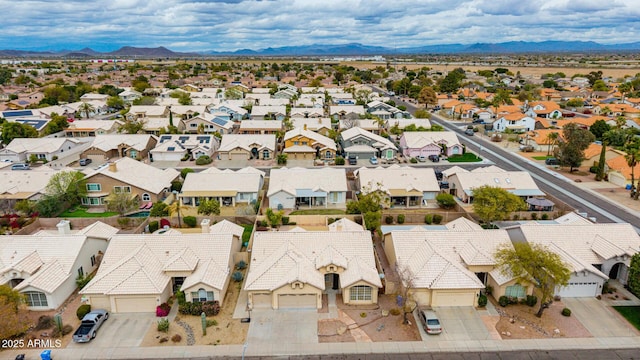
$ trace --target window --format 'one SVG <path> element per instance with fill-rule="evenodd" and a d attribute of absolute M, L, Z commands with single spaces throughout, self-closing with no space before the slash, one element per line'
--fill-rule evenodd
<path fill-rule="evenodd" d="M 332 192 L 331 195 L 331 200 L 333 203 L 337 203 L 339 198 L 339 193 L 337 192 Z"/>
<path fill-rule="evenodd" d="M 192 123 L 191 122 L 190 127 L 195 128 L 199 125 L 195 123 Z"/>
<path fill-rule="evenodd" d="M 131 191 L 131 187 L 129 186 L 114 186 L 114 189 L 115 193 L 125 192 L 126 193 L 130 193 Z"/>
<path fill-rule="evenodd" d="M 84 197 L 82 198 L 81 199 L 81 203 L 84 205 L 88 205 L 89 203 L 89 202 L 88 198 Z"/>
<path fill-rule="evenodd" d="M 358 285 L 360 286 L 355 286 L 351 287 L 350 292 L 350 300 L 355 300 L 353 301 L 362 300 L 371 300 L 372 298 L 371 291 L 371 287 L 370 286 Z"/>
<path fill-rule="evenodd" d="M 214 299 L 214 293 L 211 291 L 206 291 L 205 289 L 201 288 L 196 292 L 192 292 L 192 302 L 200 302 L 213 301 Z"/>
<path fill-rule="evenodd" d="M 523 298 L 526 296 L 525 292 L 525 288 L 519 284 L 515 284 L 515 285 L 506 287 L 505 296 L 510 297 L 519 298 Z"/>
<path fill-rule="evenodd" d="M 25 294 L 28 306 L 37 307 L 44 307 L 48 306 L 48 304 L 47 299 L 45 294 L 41 292 L 27 292 L 23 293 Z"/>
<path fill-rule="evenodd" d="M 103 204 L 102 198 L 88 198 L 89 205 L 99 205 Z"/>
<path fill-rule="evenodd" d="M 142 201 L 150 201 L 151 199 L 150 195 L 147 193 L 143 193 L 142 196 Z"/>
<path fill-rule="evenodd" d="M 78 268 L 78 273 L 79 277 L 83 277 L 84 275 L 83 267 L 82 266 Z"/>
<path fill-rule="evenodd" d="M 94 266 L 96 263 L 96 256 L 94 255 L 92 255 L 90 259 L 91 261 L 91 266 Z"/>
<path fill-rule="evenodd" d="M 294 141 L 294 145 L 299 145 L 299 141 Z"/>
<path fill-rule="evenodd" d="M 332 158 L 332 153 L 329 151 L 327 151 L 325 155 L 326 158 Z"/>
<path fill-rule="evenodd" d="M 138 153 L 137 150 L 135 150 L 131 149 L 129 152 L 129 157 L 131 158 L 135 158 L 133 159 L 137 158 Z"/>
<path fill-rule="evenodd" d="M 95 183 L 86 183 L 87 191 L 92 192 L 97 191 L 101 191 L 101 184 Z"/>
<path fill-rule="evenodd" d="M 263 159 L 269 159 L 270 155 L 269 150 L 264 150 L 263 153 Z"/>

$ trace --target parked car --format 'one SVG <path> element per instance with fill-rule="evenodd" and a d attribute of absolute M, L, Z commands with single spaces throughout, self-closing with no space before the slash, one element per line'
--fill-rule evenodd
<path fill-rule="evenodd" d="M 88 342 L 95 338 L 98 330 L 104 322 L 108 319 L 109 315 L 107 311 L 99 309 L 100 310 L 94 310 L 86 314 L 83 318 L 80 326 L 73 335 L 73 342 Z"/>
<path fill-rule="evenodd" d="M 11 170 L 30 170 L 30 168 L 29 164 L 20 163 L 18 164 L 14 164 L 11 166 Z"/>
<path fill-rule="evenodd" d="M 533 152 L 535 149 L 533 145 L 520 145 L 519 150 L 525 152 Z"/>
<path fill-rule="evenodd" d="M 3 159 L 2 162 L 7 163 L 11 163 L 14 162 L 10 159 Z"/>
<path fill-rule="evenodd" d="M 420 162 L 426 162 L 427 157 L 423 156 L 425 155 L 419 155 L 421 156 L 417 156 L 416 159 Z"/>
<path fill-rule="evenodd" d="M 545 159 L 545 164 L 548 165 L 559 165 L 559 160 L 556 158 L 552 157 Z"/>
<path fill-rule="evenodd" d="M 84 166 L 88 165 L 92 163 L 92 159 L 86 158 L 84 158 L 79 160 L 79 164 L 80 166 Z"/>
<path fill-rule="evenodd" d="M 485 124 L 485 121 L 482 119 L 475 119 L 471 122 L 474 124 Z"/>
<path fill-rule="evenodd" d="M 437 170 L 433 171 L 435 172 L 436 179 L 439 181 L 442 181 L 443 177 L 443 174 L 441 170 Z"/>
<path fill-rule="evenodd" d="M 378 161 L 376 157 L 371 157 L 369 160 L 369 162 L 373 165 L 378 165 Z"/>
<path fill-rule="evenodd" d="M 467 135 L 470 136 L 474 136 L 474 130 L 472 129 L 467 129 L 463 132 Z"/>
<path fill-rule="evenodd" d="M 442 327 L 440 322 L 437 316 L 434 311 L 428 310 L 419 310 L 419 316 L 424 328 L 425 332 L 430 335 L 440 334 L 442 331 Z"/>
<path fill-rule="evenodd" d="M 439 162 L 440 159 L 439 155 L 429 155 L 428 158 L 431 162 Z"/>
<path fill-rule="evenodd" d="M 357 157 L 354 155 L 349 155 L 348 160 L 349 165 L 357 165 Z"/>
<path fill-rule="evenodd" d="M 449 183 L 446 181 L 440 181 L 440 184 L 439 182 L 440 189 L 449 189 Z"/>

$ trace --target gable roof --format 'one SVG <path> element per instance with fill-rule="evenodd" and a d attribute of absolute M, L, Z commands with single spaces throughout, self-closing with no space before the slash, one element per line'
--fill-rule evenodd
<path fill-rule="evenodd" d="M 196 173 L 190 173 L 183 182 L 180 197 L 199 196 L 214 196 L 216 192 L 228 196 L 232 193 L 256 193 L 260 190 L 263 178 L 263 174 L 259 172 L 245 172 L 228 170 L 230 171 L 211 171 Z"/>
<path fill-rule="evenodd" d="M 419 148 L 423 148 L 428 145 L 434 144 L 435 145 L 444 144 L 448 147 L 455 145 L 461 145 L 457 136 L 454 132 L 444 131 L 423 131 L 419 132 L 404 132 L 402 136 L 405 140 L 407 147 L 412 149 Z"/>
<path fill-rule="evenodd" d="M 7 150 L 18 154 L 31 152 L 46 153 L 52 153 L 58 151 L 66 143 L 70 143 L 77 146 L 87 142 L 86 140 L 82 140 L 75 138 L 45 138 L 15 138 L 4 148 Z"/>
<path fill-rule="evenodd" d="M 295 137 L 302 136 L 314 141 L 308 145 L 312 148 L 316 149 L 315 148 L 317 145 L 321 145 L 321 149 L 329 149 L 336 150 L 336 144 L 334 140 L 315 132 L 301 128 L 296 128 L 286 132 L 284 136 L 284 141 L 289 140 Z"/>
<path fill-rule="evenodd" d="M 139 161 L 126 157 L 115 160 L 111 163 L 105 164 L 86 176 L 87 181 L 90 182 L 92 177 L 98 174 L 112 178 L 123 183 L 131 185 L 158 195 L 162 190 L 171 186 L 171 182 L 179 176 L 179 172 L 173 168 L 169 168 L 162 170 Z"/>
<path fill-rule="evenodd" d="M 309 169 L 296 167 L 294 168 L 285 168 L 271 169 L 270 176 L 269 187 L 267 196 L 271 196 L 281 191 L 283 191 L 295 196 L 297 190 L 310 189 L 314 191 L 333 192 L 346 192 L 348 189 L 345 169 L 332 168 L 326 167 L 318 169 Z"/>
<path fill-rule="evenodd" d="M 115 149 L 117 149 L 120 144 L 124 144 L 136 150 L 141 151 L 145 149 L 151 140 L 156 138 L 152 135 L 144 134 L 97 134 L 91 146 L 92 147 L 106 152 Z"/>
<path fill-rule="evenodd" d="M 494 171 L 488 172 L 475 170 L 471 172 L 457 172 L 449 177 L 452 179 L 457 178 L 463 191 L 468 195 L 472 195 L 474 189 L 485 185 L 495 187 L 499 187 L 512 193 L 519 196 L 543 196 L 545 195 L 539 188 L 529 173 L 524 171 Z"/>
<path fill-rule="evenodd" d="M 381 144 L 381 149 L 393 149 L 397 150 L 397 147 L 388 139 L 358 127 L 353 127 L 341 132 L 340 136 L 344 141 L 348 141 L 360 136 L 370 139 L 372 142 Z"/>
<path fill-rule="evenodd" d="M 360 187 L 360 191 L 365 191 L 365 187 L 370 191 L 382 191 L 392 196 L 406 196 L 412 192 L 418 192 L 420 196 L 425 192 L 438 192 L 440 188 L 434 172 L 433 168 L 417 168 L 406 166 L 393 165 L 386 168 L 382 167 L 372 168 L 362 167 L 354 172 L 359 179 Z"/>
<path fill-rule="evenodd" d="M 258 150 L 267 149 L 275 152 L 276 137 L 275 134 L 225 134 L 223 136 L 219 151 L 226 152 L 237 148 L 241 148 L 247 151 L 251 151 L 252 145 L 256 144 L 258 146 Z"/>

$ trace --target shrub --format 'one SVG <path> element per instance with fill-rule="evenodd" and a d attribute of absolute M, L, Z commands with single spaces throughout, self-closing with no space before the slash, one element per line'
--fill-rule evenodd
<path fill-rule="evenodd" d="M 159 341 L 159 343 L 161 343 L 168 342 L 168 338 L 166 337 L 162 337 Z"/>
<path fill-rule="evenodd" d="M 509 305 L 509 301 L 508 297 L 504 296 L 501 296 L 498 301 L 499 305 L 503 307 L 507 307 L 505 306 Z"/>
<path fill-rule="evenodd" d="M 286 216 L 283 216 L 281 220 L 282 221 L 282 225 L 288 225 L 290 220 L 290 218 Z"/>
<path fill-rule="evenodd" d="M 181 335 L 177 334 L 176 334 L 172 336 L 171 339 L 172 342 L 177 343 L 181 341 L 182 340 Z"/>
<path fill-rule="evenodd" d="M 157 221 L 151 221 L 148 226 L 149 226 L 149 232 L 152 233 L 158 230 L 159 228 L 159 222 Z"/>
<path fill-rule="evenodd" d="M 170 310 L 170 308 L 168 304 L 166 303 L 162 303 L 161 305 L 157 306 L 156 311 L 156 316 L 159 317 L 165 317 L 169 314 Z"/>
<path fill-rule="evenodd" d="M 329 225 L 335 222 L 337 220 L 333 218 L 328 218 L 327 221 L 327 225 Z"/>
<path fill-rule="evenodd" d="M 182 305 L 187 302 L 186 301 L 184 292 L 179 290 L 180 291 L 177 291 L 175 295 L 179 305 Z"/>
<path fill-rule="evenodd" d="M 403 224 L 405 221 L 405 215 L 403 214 L 399 214 L 397 217 L 397 223 L 399 224 Z"/>
<path fill-rule="evenodd" d="M 537 220 L 538 216 L 538 214 L 534 212 L 534 213 L 531 214 L 531 220 Z"/>
<path fill-rule="evenodd" d="M 199 302 L 186 302 L 183 304 L 179 305 L 179 309 L 178 310 L 180 314 L 186 315 L 190 315 L 199 316 L 202 312 L 202 306 L 203 304 Z"/>
<path fill-rule="evenodd" d="M 416 158 L 412 158 L 411 157 L 410 162 L 416 164 L 414 163 L 418 163 L 418 160 Z"/>
<path fill-rule="evenodd" d="M 73 326 L 67 324 L 62 327 L 62 336 L 64 336 L 73 332 L 74 330 Z"/>
<path fill-rule="evenodd" d="M 388 224 L 392 224 L 393 222 L 393 216 L 391 215 L 386 215 L 385 218 L 385 223 Z"/>
<path fill-rule="evenodd" d="M 536 305 L 537 301 L 537 297 L 533 295 L 527 295 L 526 298 L 526 304 L 530 307 L 532 307 Z"/>
<path fill-rule="evenodd" d="M 36 324 L 35 330 L 42 330 L 49 329 L 54 326 L 54 322 L 53 317 L 47 315 L 43 315 L 38 318 L 37 326 Z"/>
<path fill-rule="evenodd" d="M 162 202 L 158 202 L 154 204 L 153 205 L 150 211 L 150 216 L 155 217 L 168 216 L 169 214 L 168 206 L 166 203 Z"/>
<path fill-rule="evenodd" d="M 512 218 L 513 218 L 514 221 L 516 221 L 520 219 L 520 218 L 519 214 L 514 214 Z"/>
<path fill-rule="evenodd" d="M 236 264 L 236 268 L 239 270 L 242 270 L 246 268 L 247 266 L 246 262 L 242 260 L 240 261 Z"/>
<path fill-rule="evenodd" d="M 562 315 L 567 317 L 571 316 L 571 310 L 568 308 L 563 308 L 563 310 L 561 312 Z"/>
<path fill-rule="evenodd" d="M 206 327 L 217 326 L 218 324 L 217 320 L 213 319 L 207 319 L 206 322 Z"/>
<path fill-rule="evenodd" d="M 219 301 L 215 300 L 217 301 L 208 301 L 202 304 L 202 312 L 204 312 L 206 316 L 215 316 L 219 314 L 220 310 L 220 306 Z"/>
<path fill-rule="evenodd" d="M 338 165 L 345 165 L 345 159 L 342 157 L 336 157 L 335 160 L 335 164 Z"/>
<path fill-rule="evenodd" d="M 164 318 L 161 319 L 157 321 L 157 329 L 158 331 L 167 333 L 169 330 L 169 326 L 170 324 L 168 319 Z"/>
<path fill-rule="evenodd" d="M 400 309 L 396 308 L 392 308 L 389 312 L 391 315 L 396 316 L 400 315 Z"/>
<path fill-rule="evenodd" d="M 487 295 L 491 295 L 493 290 L 493 287 L 491 285 L 487 285 L 485 289 L 485 291 Z"/>
<path fill-rule="evenodd" d="M 206 165 L 212 163 L 213 160 L 209 156 L 205 155 L 200 157 L 195 161 L 196 165 Z"/>
<path fill-rule="evenodd" d="M 265 220 L 260 220 L 259 225 L 261 227 L 267 227 L 268 225 L 267 221 Z"/>
<path fill-rule="evenodd" d="M 440 224 L 442 222 L 443 218 L 443 216 L 438 214 L 434 214 L 433 217 L 433 223 L 436 224 Z"/>
<path fill-rule="evenodd" d="M 193 228 L 197 225 L 197 220 L 195 216 L 185 216 L 184 219 L 184 223 L 190 227 Z"/>
<path fill-rule="evenodd" d="M 367 313 L 365 312 L 361 312 L 360 315 L 361 318 L 365 318 L 367 317 Z"/>
<path fill-rule="evenodd" d="M 427 225 L 431 225 L 433 222 L 433 214 L 426 214 L 425 217 L 425 222 Z"/>
<path fill-rule="evenodd" d="M 77 318 L 80 320 L 82 320 L 84 316 L 90 312 L 91 310 L 91 305 L 87 304 L 84 304 L 79 306 L 76 312 Z"/>
<path fill-rule="evenodd" d="M 86 275 L 78 276 L 76 279 L 76 284 L 80 290 L 81 289 L 84 288 L 91 280 L 93 277 L 93 275 L 89 274 L 84 274 Z"/>
<path fill-rule="evenodd" d="M 439 206 L 440 207 L 444 209 L 450 209 L 454 207 L 455 207 L 456 203 L 454 196 L 450 194 L 446 193 L 441 193 L 436 196 L 436 200 Z"/>
<path fill-rule="evenodd" d="M 236 282 L 241 282 L 243 279 L 243 274 L 241 272 L 237 271 L 232 274 L 232 279 Z"/>
<path fill-rule="evenodd" d="M 481 294 L 478 299 L 478 306 L 481 307 L 485 307 L 487 304 L 487 300 L 488 302 L 487 296 L 483 294 Z"/>
<path fill-rule="evenodd" d="M 547 213 L 543 213 L 541 216 L 541 220 L 547 220 L 549 219 L 549 215 Z"/>

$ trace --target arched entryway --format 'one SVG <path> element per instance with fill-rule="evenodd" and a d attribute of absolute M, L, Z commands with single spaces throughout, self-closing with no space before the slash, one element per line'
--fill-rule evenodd
<path fill-rule="evenodd" d="M 254 148 L 251 149 L 251 159 L 259 159 L 259 153 L 258 149 L 254 147 Z"/>
<path fill-rule="evenodd" d="M 613 280 L 617 280 L 623 278 L 626 269 L 625 264 L 619 262 L 619 263 L 614 264 L 609 272 L 609 278 Z"/>

